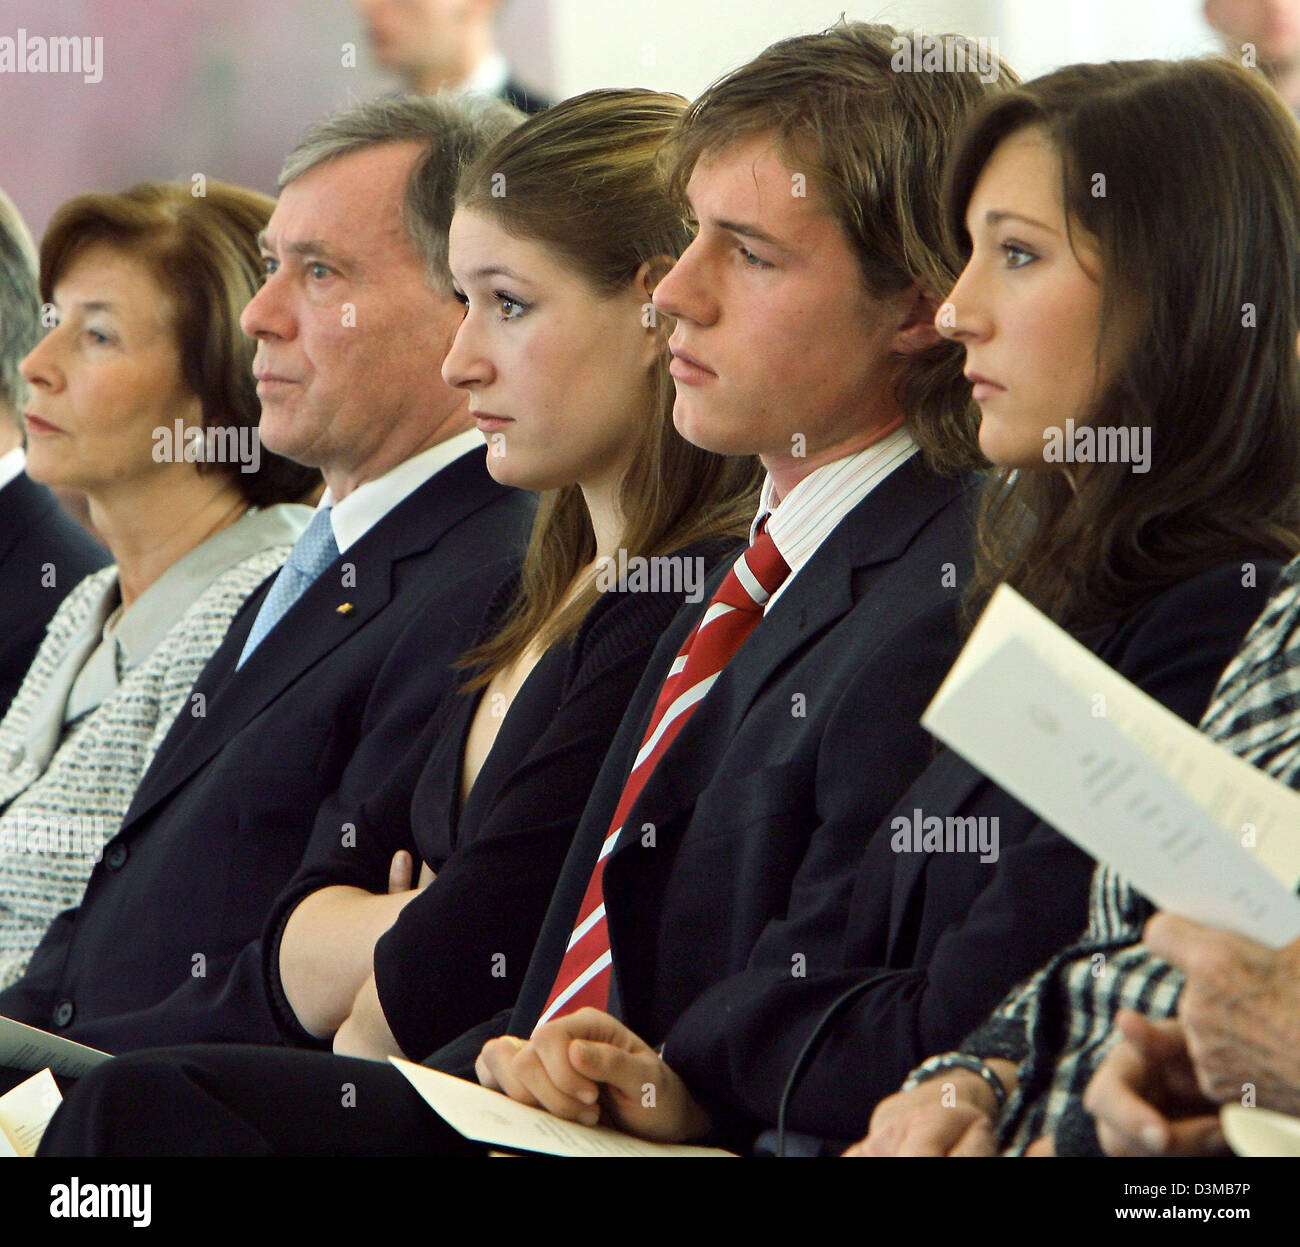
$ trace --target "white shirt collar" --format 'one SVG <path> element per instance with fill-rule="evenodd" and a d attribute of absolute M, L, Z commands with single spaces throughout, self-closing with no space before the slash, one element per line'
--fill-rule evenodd
<path fill-rule="evenodd" d="M 26 460 L 24 447 L 20 446 L 0 456 L 0 489 L 4 488 L 24 472 Z"/>
<path fill-rule="evenodd" d="M 819 467 L 802 480 L 777 504 L 771 475 L 763 481 L 759 507 L 749 535 L 752 544 L 763 516 L 768 516 L 767 531 L 790 568 L 790 574 L 765 605 L 765 614 L 842 519 L 894 470 L 919 450 L 905 426 L 882 440 L 858 452 Z"/>
<path fill-rule="evenodd" d="M 336 505 L 327 487 L 318 507 L 332 506 L 331 523 L 339 553 L 346 551 L 407 497 L 441 470 L 467 453 L 485 448 L 485 439 L 477 429 L 471 429 L 438 443 L 404 461 L 380 477 L 363 482 Z"/>
<path fill-rule="evenodd" d="M 509 78 L 509 65 L 504 55 L 499 52 L 493 52 L 480 63 L 465 81 L 461 83 L 458 89 L 464 92 L 498 95 L 502 92 Z"/>

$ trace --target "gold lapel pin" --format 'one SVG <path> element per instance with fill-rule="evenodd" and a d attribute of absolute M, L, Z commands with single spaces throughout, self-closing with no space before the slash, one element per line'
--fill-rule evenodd
<path fill-rule="evenodd" d="M 337 614 L 346 615 L 350 614 L 354 609 L 353 603 L 345 602 L 336 607 Z"/>

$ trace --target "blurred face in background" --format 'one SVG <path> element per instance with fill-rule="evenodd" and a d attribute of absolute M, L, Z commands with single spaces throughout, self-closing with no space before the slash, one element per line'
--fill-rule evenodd
<path fill-rule="evenodd" d="M 1252 44 L 1255 50 L 1256 62 L 1260 67 L 1273 66 L 1292 68 L 1300 64 L 1300 0 L 1207 0 L 1204 7 L 1205 19 L 1222 35 L 1229 50 L 1235 56 L 1241 55 L 1243 45 Z"/>
<path fill-rule="evenodd" d="M 154 461 L 155 429 L 166 429 L 170 436 L 177 419 L 196 429 L 202 422 L 201 402 L 185 383 L 170 299 L 145 263 L 134 255 L 105 244 L 93 244 L 76 254 L 52 287 L 57 322 L 20 366 L 31 390 L 25 413 L 29 475 L 44 484 L 81 491 L 102 502 L 147 485 L 167 473 L 195 474 L 194 464 Z"/>
<path fill-rule="evenodd" d="M 496 0 L 356 0 L 356 8 L 363 21 L 371 52 L 378 64 L 410 79 L 428 77 L 456 80 L 473 70 L 477 49 L 472 46 L 486 19 L 490 19 L 496 8 Z"/>

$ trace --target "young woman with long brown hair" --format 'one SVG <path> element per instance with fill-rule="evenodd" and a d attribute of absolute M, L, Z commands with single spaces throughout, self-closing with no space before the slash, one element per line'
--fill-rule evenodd
<path fill-rule="evenodd" d="M 972 259 L 953 293 L 949 332 L 964 342 L 984 414 L 980 440 L 996 463 L 981 524 L 984 586 L 1006 580 L 1159 700 L 1236 750 L 1293 783 L 1294 757 L 1269 698 L 1287 686 L 1276 631 L 1284 594 L 1205 707 L 1242 631 L 1259 614 L 1280 563 L 1300 549 L 1300 131 L 1265 81 L 1227 60 L 1074 65 L 1027 84 L 989 108 L 964 137 L 951 176 L 951 220 L 973 243 Z M 958 933 L 921 978 L 921 1020 L 909 1065 L 936 1051 L 875 1113 L 859 1154 L 977 1154 L 998 1151 L 1087 1150 L 1091 1127 L 1081 1099 L 1122 1005 L 1167 1015 L 1177 998 L 1177 977 L 1137 945 L 1150 903 L 1040 823 L 999 865 L 995 906 L 981 898 Z M 1145 443 L 1146 462 L 1081 462 L 1084 427 L 1097 446 Z M 862 1115 L 906 1073 L 902 1060 L 878 1071 Z M 1074 463 L 1040 464 L 1043 447 L 1070 445 Z M 980 941 L 1000 951 L 978 980 Z M 1075 409 L 1067 400 L 1079 382 L 1088 402 Z M 999 1004 L 1003 992 L 1040 967 L 1046 967 Z M 970 957 L 959 993 L 956 966 Z"/>

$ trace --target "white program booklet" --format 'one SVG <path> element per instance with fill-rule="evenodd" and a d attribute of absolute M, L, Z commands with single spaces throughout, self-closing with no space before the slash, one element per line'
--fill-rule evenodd
<path fill-rule="evenodd" d="M 999 587 L 922 720 L 925 727 L 1063 834 L 1118 871 L 1161 908 L 1279 947 L 1300 936 L 1300 795 L 1218 745 L 1124 679 L 1007 586 Z"/>
<path fill-rule="evenodd" d="M 48 1067 L 55 1073 L 72 1078 L 79 1078 L 104 1061 L 111 1059 L 110 1054 L 49 1033 L 5 1017 L 0 1017 L 0 1065 L 15 1069 L 37 1071 Z"/>
<path fill-rule="evenodd" d="M 0 1097 L 0 1157 L 34 1156 L 46 1127 L 61 1102 L 61 1095 L 50 1070 L 44 1069 Z"/>
<path fill-rule="evenodd" d="M 411 1083 L 417 1092 L 444 1120 L 466 1138 L 506 1149 L 564 1156 L 645 1157 L 723 1157 L 735 1155 L 722 1149 L 658 1143 L 640 1139 L 603 1126 L 591 1127 L 559 1118 L 537 1108 L 519 1103 L 502 1094 L 473 1083 L 394 1057 L 388 1058 Z"/>
<path fill-rule="evenodd" d="M 1219 1115 L 1225 1138 L 1235 1153 L 1240 1156 L 1300 1157 L 1300 1119 L 1269 1110 L 1233 1103 L 1222 1106 Z"/>

